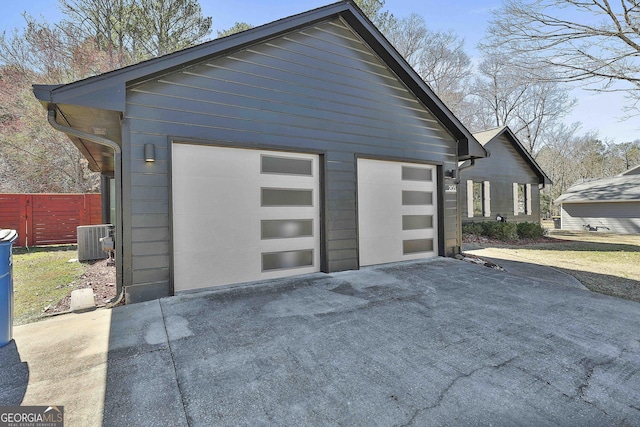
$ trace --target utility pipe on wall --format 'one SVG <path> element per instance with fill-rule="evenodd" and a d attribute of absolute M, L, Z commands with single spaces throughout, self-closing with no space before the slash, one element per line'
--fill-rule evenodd
<path fill-rule="evenodd" d="M 57 114 L 55 104 L 50 104 L 48 108 L 47 117 L 49 124 L 55 129 L 71 136 L 90 141 L 100 145 L 106 146 L 112 149 L 114 153 L 114 176 L 116 184 L 116 235 L 116 283 L 117 303 L 121 300 L 123 293 L 123 239 L 122 216 L 122 194 L 121 190 L 122 180 L 122 168 L 121 147 L 115 142 L 106 138 L 88 133 L 71 127 L 65 126 L 57 122 L 56 118 Z"/>

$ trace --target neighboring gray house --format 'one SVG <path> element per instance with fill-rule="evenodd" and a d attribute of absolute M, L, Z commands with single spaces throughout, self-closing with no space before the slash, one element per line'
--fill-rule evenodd
<path fill-rule="evenodd" d="M 509 128 L 505 126 L 475 133 L 474 137 L 483 145 L 490 155 L 488 158 L 477 161 L 472 166 L 468 160 L 460 168 L 460 184 L 462 223 L 495 220 L 498 216 L 510 222 L 540 222 L 540 190 L 552 182 L 527 151 Z"/>
<path fill-rule="evenodd" d="M 640 165 L 636 165 L 638 166 L 633 167 L 618 175 L 619 176 L 623 176 L 640 175 Z"/>
<path fill-rule="evenodd" d="M 561 205 L 561 228 L 565 230 L 599 230 L 622 234 L 633 234 L 640 233 L 640 164 L 614 177 L 591 180 L 573 185 L 554 202 Z"/>
<path fill-rule="evenodd" d="M 352 1 L 344 1 L 98 76 L 64 85 L 34 85 L 34 93 L 47 109 L 50 125 L 68 134 L 95 170 L 106 176 L 103 192 L 112 187 L 111 205 L 116 229 L 117 288 L 124 289 L 128 303 L 166 296 L 177 292 L 315 272 L 335 272 L 372 264 L 454 254 L 460 251 L 459 209 L 455 184 L 458 162 L 487 156 L 485 151 Z"/>

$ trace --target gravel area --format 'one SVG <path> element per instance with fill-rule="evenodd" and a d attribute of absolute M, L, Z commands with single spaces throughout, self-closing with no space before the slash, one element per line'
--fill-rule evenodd
<path fill-rule="evenodd" d="M 70 310 L 71 291 L 78 289 L 92 288 L 94 293 L 95 302 L 98 307 L 104 306 L 108 301 L 116 296 L 116 270 L 115 266 L 107 266 L 108 259 L 103 260 L 91 261 L 82 263 L 86 266 L 86 271 L 78 280 L 68 284 L 69 292 L 57 305 L 49 307 L 44 313 L 48 315 L 53 315 L 66 312 Z"/>

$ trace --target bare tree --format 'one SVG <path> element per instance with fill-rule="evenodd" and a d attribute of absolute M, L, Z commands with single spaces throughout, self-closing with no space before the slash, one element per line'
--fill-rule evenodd
<path fill-rule="evenodd" d="M 551 213 L 559 214 L 559 207 L 552 203 L 572 185 L 589 179 L 602 178 L 607 154 L 607 147 L 598 137 L 597 133 L 593 132 L 582 134 L 578 134 L 580 123 L 575 123 L 570 126 L 562 124 L 554 128 L 553 136 L 544 147 L 542 147 L 536 160 L 553 182 L 553 185 L 545 188 L 544 193 L 547 204 L 545 208 Z"/>
<path fill-rule="evenodd" d="M 124 62 L 121 66 L 152 57 L 159 56 L 203 42 L 211 32 L 212 18 L 203 16 L 199 2 L 194 0 L 59 0 L 62 12 L 69 18 L 62 23 L 73 28 L 76 32 L 83 35 L 85 39 L 93 39 L 98 49 L 107 53 L 113 61 L 117 59 Z"/>
<path fill-rule="evenodd" d="M 503 6 L 495 12 L 489 29 L 490 37 L 485 45 L 501 50 L 504 54 L 515 59 L 514 63 L 525 69 L 531 64 L 526 61 L 519 61 L 518 58 L 531 58 L 532 53 L 536 55 L 536 61 L 543 65 L 535 77 L 542 81 L 549 81 L 597 83 L 597 91 L 624 91 L 630 103 L 626 106 L 631 114 L 640 114 L 640 3 L 636 0 L 619 0 L 615 2 L 608 0 L 505 0 Z"/>
<path fill-rule="evenodd" d="M 590 132 L 583 134 L 579 134 L 579 122 L 569 126 L 562 124 L 555 127 L 549 136 L 547 144 L 541 148 L 536 160 L 553 182 L 552 186 L 544 190 L 552 209 L 556 211 L 558 207 L 554 208 L 552 202 L 574 184 L 588 180 L 614 176 L 640 163 L 640 140 L 618 144 L 600 138 L 596 132 Z"/>
<path fill-rule="evenodd" d="M 33 96 L 31 86 L 34 73 L 25 74 L 13 66 L 9 65 L 0 67 L 0 116 L 2 120 L 0 124 L 0 174 L 0 191 L 9 192 L 88 192 L 98 190 L 99 176 L 89 171 L 85 160 L 69 139 L 46 124 L 41 106 Z"/>
<path fill-rule="evenodd" d="M 470 59 L 464 51 L 464 41 L 451 31 L 443 32 L 436 32 L 429 30 L 423 17 L 414 13 L 405 18 L 399 19 L 394 18 L 389 22 L 385 31 L 385 35 L 398 51 L 417 72 L 420 76 L 455 113 L 464 98 L 463 88 L 472 74 L 472 67 Z"/>
<path fill-rule="evenodd" d="M 136 29 L 135 14 L 135 0 L 59 0 L 60 9 L 67 18 L 60 23 L 60 27 L 67 28 L 86 39 L 93 40 L 98 50 L 105 52 L 114 63 L 118 62 L 131 62 L 129 56 L 132 52 L 133 45 L 132 32 Z"/>
<path fill-rule="evenodd" d="M 550 81 L 538 81 L 530 76 L 535 67 L 525 71 L 496 51 L 484 51 L 484 59 L 478 68 L 479 73 L 471 87 L 471 91 L 479 106 L 479 114 L 471 125 L 473 130 L 480 130 L 493 127 L 508 125 L 534 157 L 548 139 L 549 133 L 575 105 L 575 100 L 569 98 L 568 89 L 559 83 Z"/>
<path fill-rule="evenodd" d="M 51 26 L 44 22 L 37 22 L 26 15 L 27 27 L 23 32 L 15 31 L 9 38 L 5 33 L 0 38 L 0 128 L 0 156 L 3 160 L 0 165 L 1 184 L 2 191 L 27 192 L 77 192 L 96 191 L 100 176 L 89 171 L 86 161 L 65 135 L 53 130 L 46 122 L 41 106 L 33 96 L 31 85 L 35 80 L 44 83 L 57 83 L 77 80 L 112 68 L 107 55 L 96 49 L 94 41 L 76 38 L 73 30 L 64 26 Z"/>
<path fill-rule="evenodd" d="M 627 170 L 640 164 L 640 139 L 637 139 L 631 142 L 626 142 L 613 145 L 611 149 L 615 163 L 614 166 L 614 173 L 619 173 Z"/>
<path fill-rule="evenodd" d="M 67 18 L 54 25 L 39 21 L 25 14 L 26 29 L 0 34 L 0 177 L 0 191 L 31 192 L 84 192 L 98 190 L 99 175 L 89 171 L 86 160 L 65 135 L 48 126 L 42 107 L 33 96 L 31 83 L 65 83 L 78 80 L 130 64 L 136 61 L 186 47 L 202 40 L 210 33 L 211 19 L 203 17 L 197 0 L 59 0 L 63 12 Z"/>
<path fill-rule="evenodd" d="M 171 52 L 189 47 L 204 41 L 211 32 L 212 18 L 203 16 L 199 2 L 195 0 L 137 0 L 135 4 L 136 16 L 135 22 L 136 30 L 131 32 L 137 36 L 137 47 L 147 56 L 151 57 L 160 56 Z"/>

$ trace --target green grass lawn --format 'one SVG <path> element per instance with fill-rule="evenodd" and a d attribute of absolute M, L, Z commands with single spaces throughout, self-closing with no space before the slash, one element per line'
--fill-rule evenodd
<path fill-rule="evenodd" d="M 76 246 L 63 246 L 65 247 L 31 248 L 29 252 L 21 248 L 14 248 L 13 257 L 14 307 L 14 324 L 18 325 L 35 321 L 41 318 L 45 309 L 50 305 L 54 306 L 72 290 L 73 282 L 79 280 L 86 268 L 78 261 L 70 263 L 67 261 L 78 258 Z"/>
<path fill-rule="evenodd" d="M 551 266 L 571 274 L 590 290 L 640 302 L 640 235 L 620 235 L 596 232 L 572 232 L 552 229 L 546 242 L 526 244 L 498 244 L 486 245 L 478 255 Z"/>

